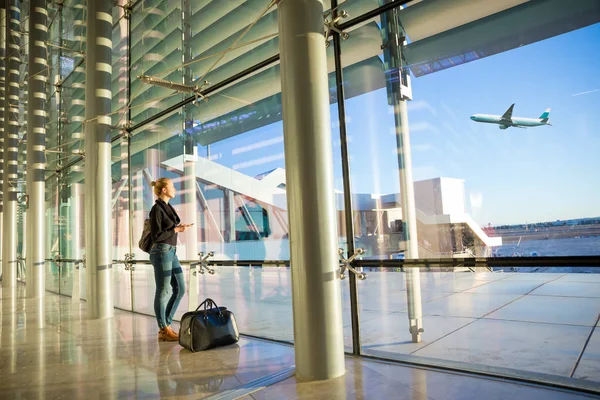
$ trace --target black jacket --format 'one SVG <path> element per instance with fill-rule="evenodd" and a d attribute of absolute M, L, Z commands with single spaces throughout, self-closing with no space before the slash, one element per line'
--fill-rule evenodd
<path fill-rule="evenodd" d="M 173 207 L 159 198 L 156 201 L 150 212 L 149 217 L 151 225 L 151 236 L 153 243 L 163 243 L 176 246 L 177 242 L 177 232 L 173 229 L 180 224 L 180 219 Z"/>

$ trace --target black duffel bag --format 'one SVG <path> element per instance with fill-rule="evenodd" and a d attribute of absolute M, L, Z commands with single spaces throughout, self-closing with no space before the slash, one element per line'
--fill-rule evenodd
<path fill-rule="evenodd" d="M 186 313 L 182 316 L 179 335 L 179 344 L 193 352 L 202 351 L 216 347 L 229 345 L 238 342 L 239 338 L 239 333 L 235 319 L 234 314 L 225 307 L 219 307 L 212 299 L 208 298 L 201 303 L 195 311 Z"/>

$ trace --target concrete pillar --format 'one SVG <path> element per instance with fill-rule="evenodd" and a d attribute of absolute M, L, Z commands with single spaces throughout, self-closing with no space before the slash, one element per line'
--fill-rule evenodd
<path fill-rule="evenodd" d="M 112 10 L 113 2 L 109 0 L 96 0 L 87 2 L 86 59 L 86 85 L 85 100 L 86 106 L 85 143 L 85 221 L 87 310 L 89 319 L 111 318 L 114 314 L 112 290 L 112 282 L 111 179 L 111 128 L 112 122 L 110 117 L 112 96 L 111 89 L 112 63 Z"/>
<path fill-rule="evenodd" d="M 337 248 L 336 216 L 333 175 L 333 165 L 327 68 L 323 24 L 323 0 L 285 0 L 278 4 L 279 36 L 280 42 L 282 97 L 290 245 L 296 374 L 299 380 L 325 380 L 341 376 L 345 373 L 340 288 Z"/>
<path fill-rule="evenodd" d="M 5 92 L 4 128 L 4 168 L 3 191 L 3 226 L 4 232 L 2 246 L 3 244 L 3 274 L 2 287 L 15 287 L 17 283 L 17 227 L 16 223 L 17 211 L 17 171 L 19 115 L 18 105 L 19 101 L 19 69 L 21 61 L 19 52 L 20 46 L 20 24 L 21 4 L 19 0 L 8 0 L 6 12 L 6 69 Z"/>
<path fill-rule="evenodd" d="M 3 192 L 4 158 L 4 128 L 5 104 L 6 98 L 5 93 L 6 71 L 5 63 L 6 45 L 6 40 L 0 40 L 0 192 Z M 2 261 L 2 246 L 4 234 L 3 229 L 3 206 L 2 193 L 0 193 L 0 278 L 3 274 Z M 6 32 L 6 11 L 4 1 L 0 5 L 0 32 Z"/>
<path fill-rule="evenodd" d="M 26 255 L 27 277 L 27 297 L 36 298 L 45 296 L 45 255 L 44 242 L 46 233 L 45 228 L 45 150 L 46 132 L 45 125 L 47 113 L 46 108 L 46 84 L 48 80 L 48 61 L 46 42 L 48 38 L 48 30 L 47 26 L 48 14 L 45 0 L 30 0 L 29 47 L 28 116 L 27 129 L 27 170 L 26 189 L 29 197 L 26 229 L 27 247 Z"/>

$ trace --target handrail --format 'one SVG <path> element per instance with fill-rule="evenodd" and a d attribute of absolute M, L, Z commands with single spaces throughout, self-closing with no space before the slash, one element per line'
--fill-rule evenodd
<path fill-rule="evenodd" d="M 555 257 L 542 256 L 538 257 L 525 257 L 459 258 L 398 259 L 366 260 L 357 259 L 353 260 L 353 264 L 360 267 L 377 267 L 388 268 L 428 266 L 446 266 L 450 267 L 463 266 L 476 266 L 499 267 L 522 266 L 567 267 L 580 266 L 600 268 L 600 256 L 571 256 Z M 290 260 L 225 260 L 211 259 L 209 263 L 211 265 L 226 267 L 249 266 L 290 266 Z M 113 264 L 150 264 L 150 260 L 124 260 L 114 259 Z M 50 262 L 63 262 L 82 263 L 83 259 L 72 259 L 53 258 L 44 260 Z M 189 264 L 198 263 L 198 260 L 180 260 L 181 264 Z"/>
<path fill-rule="evenodd" d="M 553 267 L 567 267 L 582 266 L 596 268 L 600 268 L 600 256 L 578 256 L 552 257 L 542 256 L 540 257 L 508 257 L 486 258 L 451 258 L 429 259 L 416 259 L 394 260 L 387 259 L 377 260 L 354 260 L 358 266 L 369 267 L 381 267 L 385 268 L 390 267 L 396 268 L 400 267 L 421 266 L 449 266 L 454 267 L 458 266 L 473 267 L 481 266 L 488 267 L 534 266 Z"/>

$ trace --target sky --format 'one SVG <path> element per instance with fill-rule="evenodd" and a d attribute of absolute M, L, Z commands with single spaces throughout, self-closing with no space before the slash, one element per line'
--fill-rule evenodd
<path fill-rule="evenodd" d="M 413 100 L 408 104 L 414 181 L 446 176 L 465 180 L 466 211 L 481 225 L 516 224 L 600 216 L 600 186 L 597 182 L 600 163 L 600 23 L 589 27 L 412 80 Z M 387 103 L 386 88 L 346 100 L 346 106 L 352 190 L 357 193 L 389 194 L 399 192 L 398 169 L 393 110 Z M 216 161 L 252 176 L 278 167 L 284 168 L 282 122 L 277 122 L 211 146 L 211 153 Z M 502 115 L 512 103 L 516 103 L 512 116 L 538 118 L 546 108 L 551 108 L 550 121 L 554 126 L 500 130 L 497 125 L 476 123 L 468 118 L 477 113 Z M 337 105 L 331 105 L 335 187 L 342 190 Z"/>

